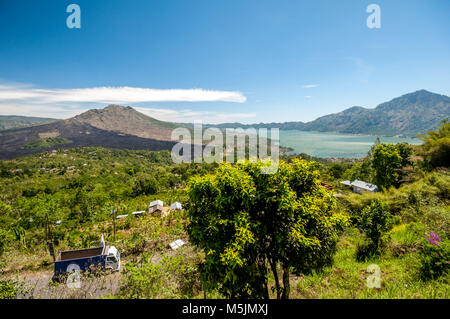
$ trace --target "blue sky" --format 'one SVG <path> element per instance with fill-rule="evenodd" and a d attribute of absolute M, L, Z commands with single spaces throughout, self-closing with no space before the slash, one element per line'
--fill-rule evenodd
<path fill-rule="evenodd" d="M 403 94 L 422 89 L 450 96 L 450 23 L 448 18 L 450 2 L 446 0 L 370 1 L 274 1 L 255 0 L 131 1 L 104 0 L 40 1 L 0 0 L 0 114 L 12 114 L 66 118 L 93 107 L 100 108 L 111 102 L 132 106 L 158 119 L 178 121 L 203 120 L 210 123 L 239 121 L 245 123 L 263 122 L 306 121 L 356 105 L 372 107 Z M 81 7 L 81 29 L 68 29 L 66 7 L 73 2 Z M 381 29 L 368 29 L 366 7 L 373 2 L 381 7 Z"/>

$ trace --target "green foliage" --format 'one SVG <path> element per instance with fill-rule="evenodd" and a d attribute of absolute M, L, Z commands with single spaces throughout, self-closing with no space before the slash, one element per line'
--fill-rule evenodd
<path fill-rule="evenodd" d="M 398 149 L 395 144 L 387 144 L 383 143 L 375 147 L 372 160 L 372 165 L 374 169 L 374 180 L 377 186 L 384 188 L 387 188 L 391 186 L 396 184 L 399 178 L 398 170 L 402 167 L 402 158 Z"/>
<path fill-rule="evenodd" d="M 346 163 L 333 163 L 329 165 L 328 164 L 327 170 L 329 175 L 334 179 L 341 179 L 344 175 L 347 170 L 348 170 L 350 165 Z"/>
<path fill-rule="evenodd" d="M 268 264 L 273 273 L 276 283 L 277 297 L 289 297 L 289 283 L 287 279 L 291 268 L 296 273 L 306 273 L 331 263 L 339 231 L 346 222 L 346 217 L 336 212 L 335 199 L 319 185 L 317 166 L 314 162 L 309 163 L 303 160 L 294 160 L 290 165 L 281 161 L 278 170 L 274 175 L 262 174 L 261 169 L 268 163 L 243 163 L 233 166 L 226 164 L 220 165 L 215 174 L 191 179 L 188 189 L 189 202 L 187 207 L 189 222 L 187 230 L 191 241 L 205 252 L 205 260 L 200 266 L 201 277 L 208 289 L 216 288 L 227 297 L 235 297 L 268 298 Z M 277 273 L 278 265 L 283 269 L 283 288 L 279 285 Z"/>
<path fill-rule="evenodd" d="M 356 179 L 365 181 L 369 181 L 369 182 L 373 180 L 373 172 L 372 165 L 370 159 L 366 158 L 365 158 L 360 161 L 356 162 L 353 166 L 346 171 L 344 177 L 345 175 L 348 180 L 354 180 Z"/>
<path fill-rule="evenodd" d="M 9 244 L 13 241 L 13 237 L 10 231 L 0 228 L 0 257 L 8 247 Z"/>
<path fill-rule="evenodd" d="M 425 236 L 425 240 L 419 249 L 420 259 L 420 269 L 419 269 L 421 278 L 425 280 L 435 279 L 449 272 L 450 266 L 450 246 L 448 240 L 443 240 L 434 233 L 431 233 Z"/>
<path fill-rule="evenodd" d="M 58 137 L 50 137 L 48 138 L 38 139 L 27 143 L 23 145 L 22 149 L 35 149 L 48 148 L 52 147 L 56 145 L 61 145 L 68 144 L 72 143 L 72 141 L 66 138 Z"/>
<path fill-rule="evenodd" d="M 380 242 L 382 234 L 389 229 L 390 212 L 388 210 L 386 204 L 377 199 L 370 202 L 372 203 L 362 211 L 360 223 L 359 224 L 361 229 L 365 234 L 369 241 L 361 245 L 357 253 L 357 260 L 363 260 L 368 257 L 374 256 L 380 254 Z"/>
<path fill-rule="evenodd" d="M 198 274 L 196 266 L 196 259 L 191 258 L 181 255 L 172 256 L 152 257 L 148 254 L 144 254 L 141 261 L 137 263 L 131 263 L 127 265 L 125 278 L 121 286 L 120 297 L 125 298 L 137 299 L 140 298 L 144 299 L 165 298 L 192 298 L 198 294 L 201 288 L 201 285 L 198 279 Z"/>
<path fill-rule="evenodd" d="M 431 131 L 426 134 L 428 135 L 419 135 L 424 141 L 422 148 L 424 153 L 424 157 L 427 164 L 431 167 L 450 167 L 450 124 L 446 118 L 440 127 L 435 131 Z"/>
<path fill-rule="evenodd" d="M 158 181 L 153 177 L 143 177 L 141 176 L 136 180 L 132 190 L 132 195 L 136 197 L 136 196 L 143 195 L 153 195 L 157 193 L 158 191 L 159 186 L 158 185 Z"/>
<path fill-rule="evenodd" d="M 18 291 L 17 287 L 16 287 L 14 282 L 9 280 L 4 280 L 0 281 L 0 299 L 14 299 L 17 297 Z"/>

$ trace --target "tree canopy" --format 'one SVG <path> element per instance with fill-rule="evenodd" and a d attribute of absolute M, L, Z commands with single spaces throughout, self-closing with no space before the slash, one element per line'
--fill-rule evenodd
<path fill-rule="evenodd" d="M 426 135 L 418 135 L 425 141 L 421 148 L 424 150 L 425 160 L 429 163 L 431 167 L 439 167 L 437 166 L 450 167 L 450 124 L 446 118 L 440 127 L 435 131 L 428 132 Z"/>
<path fill-rule="evenodd" d="M 289 298 L 289 276 L 291 269 L 295 274 L 306 273 L 330 264 L 335 250 L 339 232 L 347 222 L 347 217 L 336 212 L 336 205 L 334 197 L 319 185 L 316 163 L 298 159 L 289 164 L 280 161 L 279 170 L 274 174 L 262 174 L 261 169 L 268 163 L 240 163 L 233 166 L 226 164 L 220 165 L 215 173 L 191 179 L 188 187 L 189 203 L 187 207 L 189 222 L 187 229 L 191 242 L 204 251 L 206 260 L 200 265 L 200 275 L 207 288 L 216 288 L 226 296 L 233 298 L 269 298 L 268 271 L 272 272 L 275 278 L 275 289 L 278 298 Z M 278 272 L 282 268 L 283 288 L 278 280 Z"/>

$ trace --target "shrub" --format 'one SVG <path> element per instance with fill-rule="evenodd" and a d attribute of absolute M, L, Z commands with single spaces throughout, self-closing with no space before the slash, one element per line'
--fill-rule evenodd
<path fill-rule="evenodd" d="M 0 299 L 14 299 L 17 297 L 18 291 L 18 290 L 14 282 L 9 280 L 5 280 L 7 281 L 0 281 Z"/>
<path fill-rule="evenodd" d="M 436 233 L 430 233 L 426 236 L 423 244 L 419 250 L 420 260 L 420 270 L 419 268 L 420 277 L 425 280 L 435 279 L 441 276 L 449 271 L 450 247 L 448 241 L 440 239 Z"/>
<path fill-rule="evenodd" d="M 11 243 L 13 239 L 11 233 L 8 231 L 0 228 L 0 256 L 2 255 L 7 248 L 8 244 L 10 244 Z"/>
<path fill-rule="evenodd" d="M 427 135 L 419 135 L 424 141 L 422 148 L 424 155 L 426 165 L 432 168 L 441 166 L 445 167 L 449 167 L 450 163 L 450 123 L 446 118 L 440 127 L 435 131 L 428 132 Z"/>
<path fill-rule="evenodd" d="M 360 228 L 365 234 L 367 239 L 366 242 L 358 247 L 357 252 L 357 260 L 363 260 L 369 257 L 380 254 L 380 243 L 382 234 L 388 230 L 390 226 L 390 220 L 391 216 L 386 204 L 379 200 L 375 199 L 362 211 L 360 223 Z"/>
<path fill-rule="evenodd" d="M 126 268 L 126 276 L 121 286 L 120 295 L 125 298 L 192 298 L 200 291 L 201 287 L 199 280 L 196 264 L 198 261 L 182 255 L 170 256 L 165 255 L 161 257 L 152 257 L 145 253 L 140 263 L 129 263 Z"/>

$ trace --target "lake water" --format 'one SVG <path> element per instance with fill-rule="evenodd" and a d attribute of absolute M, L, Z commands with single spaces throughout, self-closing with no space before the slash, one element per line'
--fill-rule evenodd
<path fill-rule="evenodd" d="M 328 158 L 332 157 L 349 158 L 359 158 L 365 156 L 376 139 L 377 136 L 369 135 L 363 135 L 321 132 L 309 132 L 294 130 L 280 130 L 280 145 L 293 148 L 294 150 L 287 154 L 298 153 L 305 153 L 317 157 L 323 157 Z M 422 142 L 420 139 L 414 138 L 384 137 L 380 137 L 381 142 L 390 143 L 396 143 L 405 142 L 419 146 Z"/>

